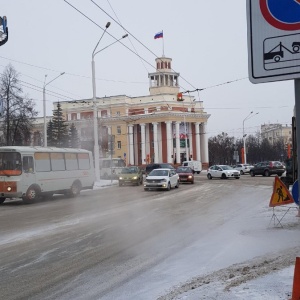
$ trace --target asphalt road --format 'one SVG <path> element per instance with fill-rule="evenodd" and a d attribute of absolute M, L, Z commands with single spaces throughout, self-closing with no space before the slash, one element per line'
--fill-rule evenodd
<path fill-rule="evenodd" d="M 142 276 L 145 270 L 153 269 L 168 257 L 186 247 L 210 228 L 221 226 L 220 213 L 225 218 L 233 217 L 242 208 L 239 204 L 242 195 L 261 188 L 272 187 L 274 176 L 268 178 L 259 176 L 253 178 L 248 175 L 241 176 L 240 180 L 207 179 L 205 173 L 196 176 L 195 185 L 186 184 L 170 191 L 144 191 L 142 186 L 136 187 L 120 187 L 116 186 L 92 191 L 83 191 L 79 198 L 67 199 L 59 195 L 53 199 L 25 206 L 21 201 L 5 202 L 0 208 L 0 275 L 0 298 L 5 300 L 18 299 L 115 299 L 114 292 L 118 288 L 124 295 L 119 299 L 147 299 L 147 288 L 136 297 L 136 291 L 127 290 L 131 281 Z M 230 212 L 226 210 L 228 203 L 238 203 Z M 152 283 L 157 288 L 159 279 Z M 250 203 L 242 207 L 246 208 Z"/>

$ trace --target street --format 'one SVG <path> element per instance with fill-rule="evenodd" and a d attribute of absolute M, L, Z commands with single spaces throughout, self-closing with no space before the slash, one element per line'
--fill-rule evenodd
<path fill-rule="evenodd" d="M 274 177 L 252 177 L 245 175 L 239 180 L 206 179 L 206 172 L 196 176 L 195 185 L 181 184 L 179 188 L 169 191 L 144 191 L 142 186 L 131 186 L 123 187 L 113 186 L 97 190 L 83 191 L 78 198 L 69 199 L 59 196 L 30 205 L 25 205 L 20 201 L 5 202 L 0 207 L 0 219 L 1 231 L 0 250 L 1 270 L 0 293 L 2 299 L 10 300 L 15 299 L 156 299 L 162 296 L 175 285 L 197 275 L 249 259 L 256 255 L 265 254 L 267 246 L 272 250 L 279 250 L 286 245 L 269 246 L 270 240 L 262 238 L 260 247 L 253 245 L 251 233 L 260 222 L 266 231 L 273 212 L 268 208 Z M 244 232 L 239 246 L 229 240 L 237 234 L 237 230 Z M 194 258 L 197 241 L 201 241 L 201 252 Z M 261 215 L 253 217 L 250 212 L 254 208 L 261 210 Z M 243 249 L 237 256 L 232 247 Z M 269 232 L 270 239 L 277 238 Z M 222 249 L 217 245 L 222 241 Z"/>

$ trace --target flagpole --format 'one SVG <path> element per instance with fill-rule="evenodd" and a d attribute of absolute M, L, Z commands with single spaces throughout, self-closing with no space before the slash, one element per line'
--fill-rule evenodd
<path fill-rule="evenodd" d="M 162 39 L 163 41 L 163 58 L 165 56 L 164 53 L 164 35 Z M 162 32 L 163 34 L 163 29 Z"/>

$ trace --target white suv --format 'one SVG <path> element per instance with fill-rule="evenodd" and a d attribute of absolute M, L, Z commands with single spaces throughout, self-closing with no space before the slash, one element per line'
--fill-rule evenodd
<path fill-rule="evenodd" d="M 253 165 L 247 164 L 237 164 L 234 168 L 234 169 L 239 170 L 241 175 L 247 174 L 247 173 L 249 174 L 250 173 L 250 169 L 253 168 Z"/>

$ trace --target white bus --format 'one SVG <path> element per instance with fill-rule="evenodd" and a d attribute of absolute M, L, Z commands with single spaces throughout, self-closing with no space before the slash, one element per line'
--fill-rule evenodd
<path fill-rule="evenodd" d="M 125 167 L 126 167 L 125 161 L 121 158 L 103 158 L 101 159 L 100 160 L 100 177 L 103 179 L 112 179 L 112 178 L 116 179 L 121 172 L 121 170 Z"/>
<path fill-rule="evenodd" d="M 50 147 L 46 148 L 40 147 L 10 146 L 0 147 L 0 205 L 7 199 L 18 198 L 22 198 L 24 203 L 31 203 L 43 197 L 49 197 L 55 194 L 64 194 L 71 197 L 79 195 L 81 190 L 93 188 L 95 177 L 92 152 L 82 149 L 60 148 Z"/>

